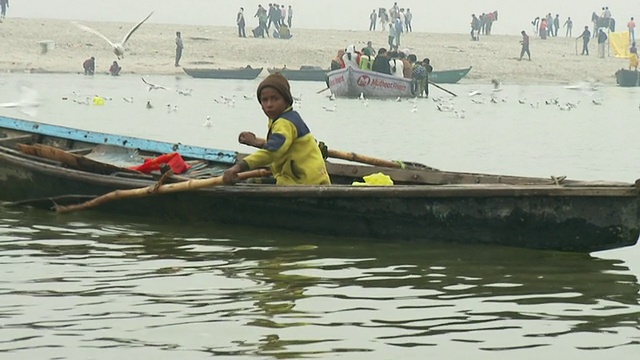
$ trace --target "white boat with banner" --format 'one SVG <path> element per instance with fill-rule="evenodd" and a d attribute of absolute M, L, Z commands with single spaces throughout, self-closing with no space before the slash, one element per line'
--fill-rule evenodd
<path fill-rule="evenodd" d="M 413 97 L 412 90 L 412 83 L 411 79 L 403 78 L 381 73 L 364 70 L 351 67 L 347 67 L 329 72 L 327 75 L 331 92 L 337 96 L 348 97 L 359 97 L 362 93 L 365 97 L 376 98 L 384 98 Z"/>

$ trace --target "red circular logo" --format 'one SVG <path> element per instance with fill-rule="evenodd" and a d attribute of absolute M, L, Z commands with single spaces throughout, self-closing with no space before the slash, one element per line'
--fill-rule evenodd
<path fill-rule="evenodd" d="M 361 87 L 365 87 L 369 85 L 371 82 L 371 78 L 367 75 L 361 75 L 357 80 L 357 85 Z"/>

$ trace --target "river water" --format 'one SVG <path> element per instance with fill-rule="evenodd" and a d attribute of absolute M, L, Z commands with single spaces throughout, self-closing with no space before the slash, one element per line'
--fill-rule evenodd
<path fill-rule="evenodd" d="M 241 358 L 322 358 L 373 359 L 434 357 L 448 359 L 557 359 L 561 357 L 636 359 L 640 349 L 640 246 L 590 254 L 575 254 L 496 247 L 400 242 L 390 239 L 376 243 L 238 227 L 168 224 L 143 217 L 121 217 L 92 212 L 59 215 L 37 210 L 0 208 L 0 358 L 59 359 L 104 359 L 118 356 L 160 359 Z M 440 112 L 431 98 L 413 101 L 329 99 L 322 83 L 292 83 L 294 96 L 300 97 L 299 110 L 314 133 L 331 147 L 384 158 L 421 162 L 441 169 L 539 176 L 566 175 L 570 178 L 634 181 L 638 176 L 640 117 L 638 89 L 603 87 L 596 91 L 566 89 L 561 85 L 533 86 L 505 86 L 490 99 L 491 84 L 445 85 L 460 96 L 452 100 L 434 88 L 431 96 L 440 98 L 453 110 Z M 147 80 L 179 90 L 194 89 L 191 96 L 180 96 L 175 90 L 148 91 L 139 77 L 3 74 L 0 78 L 0 103 L 19 99 L 18 85 L 27 84 L 38 91 L 43 105 L 33 119 L 13 109 L 0 109 L 2 115 L 88 129 L 249 152 L 235 141 L 238 132 L 248 129 L 262 135 L 267 123 L 253 95 L 258 81 L 212 81 L 178 77 L 148 76 Z M 77 104 L 96 94 L 108 99 L 103 107 Z M 208 115 L 214 120 L 211 128 L 201 126 Z M 468 96 L 474 90 L 484 94 Z M 568 111 L 566 103 L 577 105 Z"/>

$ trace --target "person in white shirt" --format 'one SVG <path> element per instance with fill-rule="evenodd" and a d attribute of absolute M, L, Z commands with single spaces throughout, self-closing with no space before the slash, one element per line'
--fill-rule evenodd
<path fill-rule="evenodd" d="M 342 58 L 346 69 L 346 67 L 350 67 L 359 68 L 359 65 L 357 61 L 358 54 L 357 54 L 355 49 L 355 45 L 349 45 L 346 49 L 346 51 Z"/>
<path fill-rule="evenodd" d="M 395 51 L 391 52 L 390 53 L 390 58 L 389 63 L 392 77 L 393 76 L 400 77 L 400 78 L 404 78 L 404 65 L 402 60 L 398 58 L 398 53 Z"/>

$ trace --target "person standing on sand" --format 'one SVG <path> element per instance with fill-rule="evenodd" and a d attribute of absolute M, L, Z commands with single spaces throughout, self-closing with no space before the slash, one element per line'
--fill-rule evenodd
<path fill-rule="evenodd" d="M 631 17 L 630 20 L 627 25 L 630 38 L 630 42 L 634 43 L 636 42 L 635 35 L 635 29 L 636 25 L 634 19 L 634 17 Z"/>
<path fill-rule="evenodd" d="M 566 37 L 572 37 L 572 32 L 573 22 L 569 16 L 568 18 L 564 24 L 564 27 L 566 27 Z"/>
<path fill-rule="evenodd" d="M 180 65 L 179 63 L 181 59 L 182 53 L 184 47 L 183 45 L 183 41 L 181 37 L 181 33 L 179 30 L 176 34 L 175 42 L 176 46 L 175 64 L 175 67 L 179 67 Z"/>
<path fill-rule="evenodd" d="M 583 33 L 576 39 L 582 39 L 583 41 L 583 47 L 581 55 L 589 55 L 588 45 L 590 40 L 591 34 L 591 33 L 588 26 L 586 26 L 585 25 Z"/>
<path fill-rule="evenodd" d="M 375 8 L 370 15 L 370 24 L 369 31 L 374 31 L 376 30 L 377 14 L 375 10 Z"/>
<path fill-rule="evenodd" d="M 638 69 L 638 62 L 639 64 L 637 49 L 636 44 L 637 43 L 633 42 L 630 49 L 630 53 L 629 62 L 630 60 L 629 66 L 629 70 L 635 69 L 633 70 L 637 71 Z"/>
<path fill-rule="evenodd" d="M 406 32 L 412 32 L 412 19 L 413 13 L 410 12 L 410 8 L 407 8 L 407 10 L 405 14 L 405 24 Z"/>
<path fill-rule="evenodd" d="M 238 35 L 240 37 L 244 37 L 246 38 L 245 28 L 246 24 L 244 16 L 244 11 L 243 7 L 241 7 L 239 13 L 238 11 L 237 17 Z"/>
<path fill-rule="evenodd" d="M 287 19 L 288 27 L 291 28 L 292 22 L 292 18 L 293 14 L 292 7 L 290 4 L 288 7 L 287 15 Z"/>
<path fill-rule="evenodd" d="M 556 14 L 556 15 L 553 21 L 554 27 L 554 37 L 557 37 L 558 35 L 558 31 L 560 27 L 560 21 L 559 14 Z"/>
<path fill-rule="evenodd" d="M 530 39 L 529 37 L 524 30 L 521 31 L 522 39 L 520 42 L 522 46 L 519 61 L 521 61 L 525 53 L 529 56 L 528 57 L 529 61 L 531 61 L 530 49 L 529 48 L 530 43 Z"/>
<path fill-rule="evenodd" d="M 1 10 L 0 17 L 1 19 L 5 19 L 6 17 L 6 10 L 9 6 L 9 1 L 7 0 L 0 0 L 0 6 Z"/>
<path fill-rule="evenodd" d="M 472 14 L 472 19 L 470 24 L 471 26 L 471 39 L 474 41 L 479 41 L 480 28 L 481 26 L 480 21 L 476 16 L 475 14 Z"/>
<path fill-rule="evenodd" d="M 393 50 L 396 37 L 396 29 L 394 25 L 395 24 L 389 23 L 389 28 L 388 43 L 390 47 L 390 50 Z"/>
<path fill-rule="evenodd" d="M 608 38 L 603 29 L 599 29 L 597 41 L 598 43 L 598 57 L 600 58 L 604 58 L 605 56 L 605 46 Z"/>

